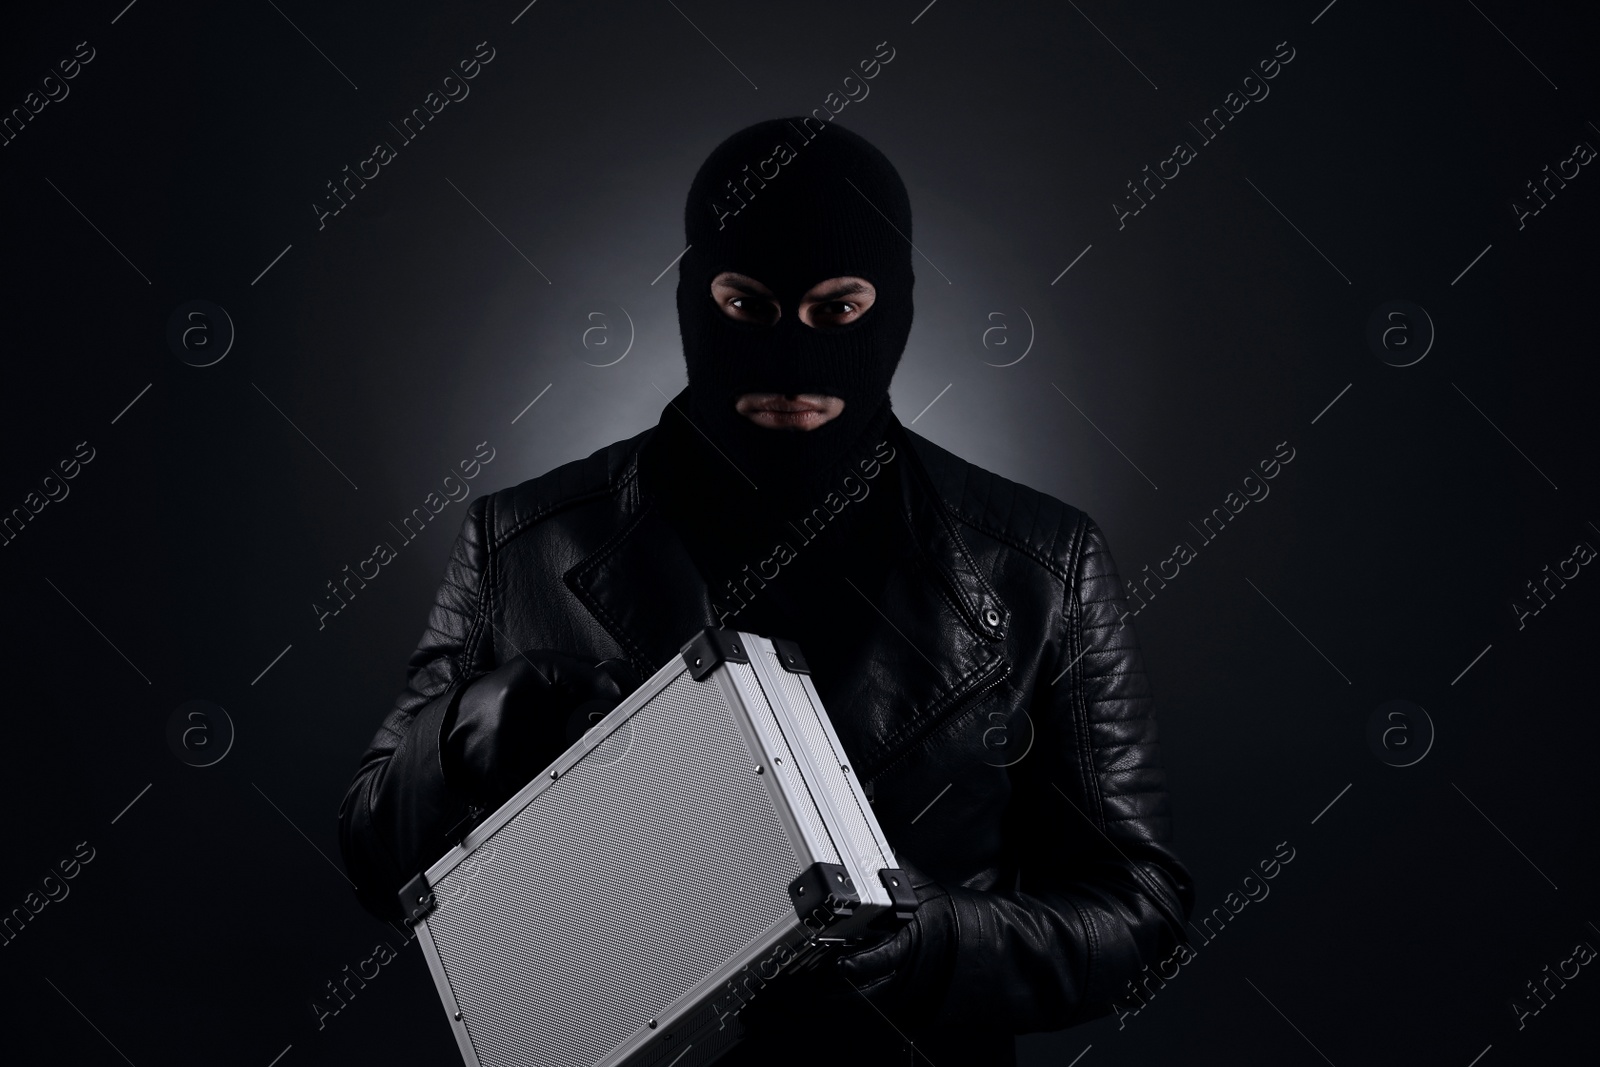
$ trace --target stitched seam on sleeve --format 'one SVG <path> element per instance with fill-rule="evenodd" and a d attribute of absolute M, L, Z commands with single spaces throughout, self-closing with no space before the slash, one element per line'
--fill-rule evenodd
<path fill-rule="evenodd" d="M 461 654 L 446 688 L 470 670 L 470 665 L 476 660 L 475 649 L 488 611 L 492 610 L 490 589 L 493 584 L 491 578 L 498 556 L 493 550 L 492 530 L 495 496 L 491 495 L 485 500 L 483 527 L 480 539 L 485 558 L 479 577 L 479 585 L 475 615 L 463 645 Z"/>
<path fill-rule="evenodd" d="M 1088 675 L 1083 660 L 1088 657 L 1082 648 L 1076 666 L 1074 695 L 1080 744 L 1080 765 L 1083 769 L 1086 795 L 1093 809 L 1099 828 L 1106 825 L 1105 802 L 1094 757 L 1094 748 L 1084 684 Z M 1083 568 L 1093 522 L 1086 514 L 1081 521 L 1072 556 L 1073 581 L 1069 585 L 1077 609 L 1072 630 L 1079 643 L 1087 644 L 1084 629 L 1084 607 L 1078 599 L 1079 589 L 1083 582 Z"/>
<path fill-rule="evenodd" d="M 409 718 L 405 734 L 398 743 L 405 744 L 412 740 L 410 734 L 415 730 L 417 718 L 427 703 L 449 689 L 463 673 L 463 659 L 470 659 L 474 636 L 478 631 L 489 584 L 488 577 L 489 567 L 485 566 L 479 575 L 478 610 L 462 646 L 461 654 L 445 657 L 447 666 L 444 684 L 439 691 L 428 696 L 428 700 L 418 705 Z M 480 541 L 487 556 L 488 548 L 487 532 L 490 527 L 490 514 L 494 500 L 493 494 L 484 498 L 484 527 Z M 376 847 L 384 856 L 391 868 L 403 871 L 395 853 L 386 843 L 380 841 Z M 365 792 L 366 817 L 369 826 L 375 823 L 372 807 L 374 790 L 369 788 Z M 387 763 L 382 772 L 388 773 Z M 452 557 L 450 567 L 455 563 Z"/>

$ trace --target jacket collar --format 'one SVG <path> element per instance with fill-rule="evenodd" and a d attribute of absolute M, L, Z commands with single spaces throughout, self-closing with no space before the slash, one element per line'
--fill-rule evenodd
<path fill-rule="evenodd" d="M 901 643 L 893 652 L 893 678 L 876 671 L 875 683 L 886 690 L 872 703 L 895 710 L 878 712 L 855 756 L 864 776 L 920 731 L 1003 668 L 1000 646 L 1010 623 L 1010 612 L 978 566 L 951 511 L 937 491 L 926 463 L 940 461 L 937 448 L 892 418 L 888 436 L 900 467 L 898 515 L 909 532 L 913 550 L 890 577 L 882 603 L 846 605 L 841 609 L 875 611 L 892 626 L 886 641 Z M 702 628 L 719 625 L 710 592 L 678 535 L 666 520 L 659 501 L 640 489 L 639 457 L 655 428 L 635 438 L 617 473 L 619 521 L 615 534 L 564 573 L 565 583 L 625 652 L 641 679 L 650 677 Z"/>

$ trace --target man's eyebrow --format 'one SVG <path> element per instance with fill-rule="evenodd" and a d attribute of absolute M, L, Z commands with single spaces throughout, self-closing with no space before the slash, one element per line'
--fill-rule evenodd
<path fill-rule="evenodd" d="M 832 301 L 844 296 L 852 295 L 871 291 L 869 286 L 860 282 L 850 282 L 829 291 L 814 299 L 821 301 Z"/>
<path fill-rule="evenodd" d="M 736 275 L 722 280 L 720 284 L 751 296 L 770 297 L 770 293 L 765 291 L 761 285 L 753 280 Z"/>

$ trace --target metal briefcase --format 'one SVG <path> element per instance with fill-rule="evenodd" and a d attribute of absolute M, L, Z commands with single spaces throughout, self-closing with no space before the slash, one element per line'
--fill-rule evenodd
<path fill-rule="evenodd" d="M 918 901 L 864 797 L 795 643 L 724 629 L 706 629 L 523 789 L 402 891 L 402 901 L 435 981 L 463 1057 L 470 1067 L 696 1067 L 711 1063 L 744 1037 L 739 1009 L 780 972 L 814 966 L 831 945 L 897 926 L 913 916 Z"/>

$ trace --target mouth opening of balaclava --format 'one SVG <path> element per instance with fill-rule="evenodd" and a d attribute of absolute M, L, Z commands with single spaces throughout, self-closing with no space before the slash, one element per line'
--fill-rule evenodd
<path fill-rule="evenodd" d="M 700 168 L 690 189 L 685 214 L 688 249 L 680 261 L 677 306 L 689 380 L 688 418 L 766 496 L 792 498 L 818 490 L 834 469 L 859 449 L 869 428 L 882 427 L 888 411 L 890 382 L 905 347 L 912 320 L 911 214 L 908 195 L 892 163 L 868 141 L 837 125 L 797 118 L 765 121 L 739 131 L 720 144 Z M 803 430 L 757 426 L 734 409 L 739 396 L 750 393 L 821 394 L 844 400 L 843 412 L 819 427 Z M 877 290 L 874 305 L 845 326 L 813 328 L 798 319 L 799 299 L 820 281 L 847 276 L 865 278 Z M 766 285 L 781 306 L 778 320 L 770 325 L 729 319 L 711 295 L 711 280 L 723 271 L 736 272 Z"/>

